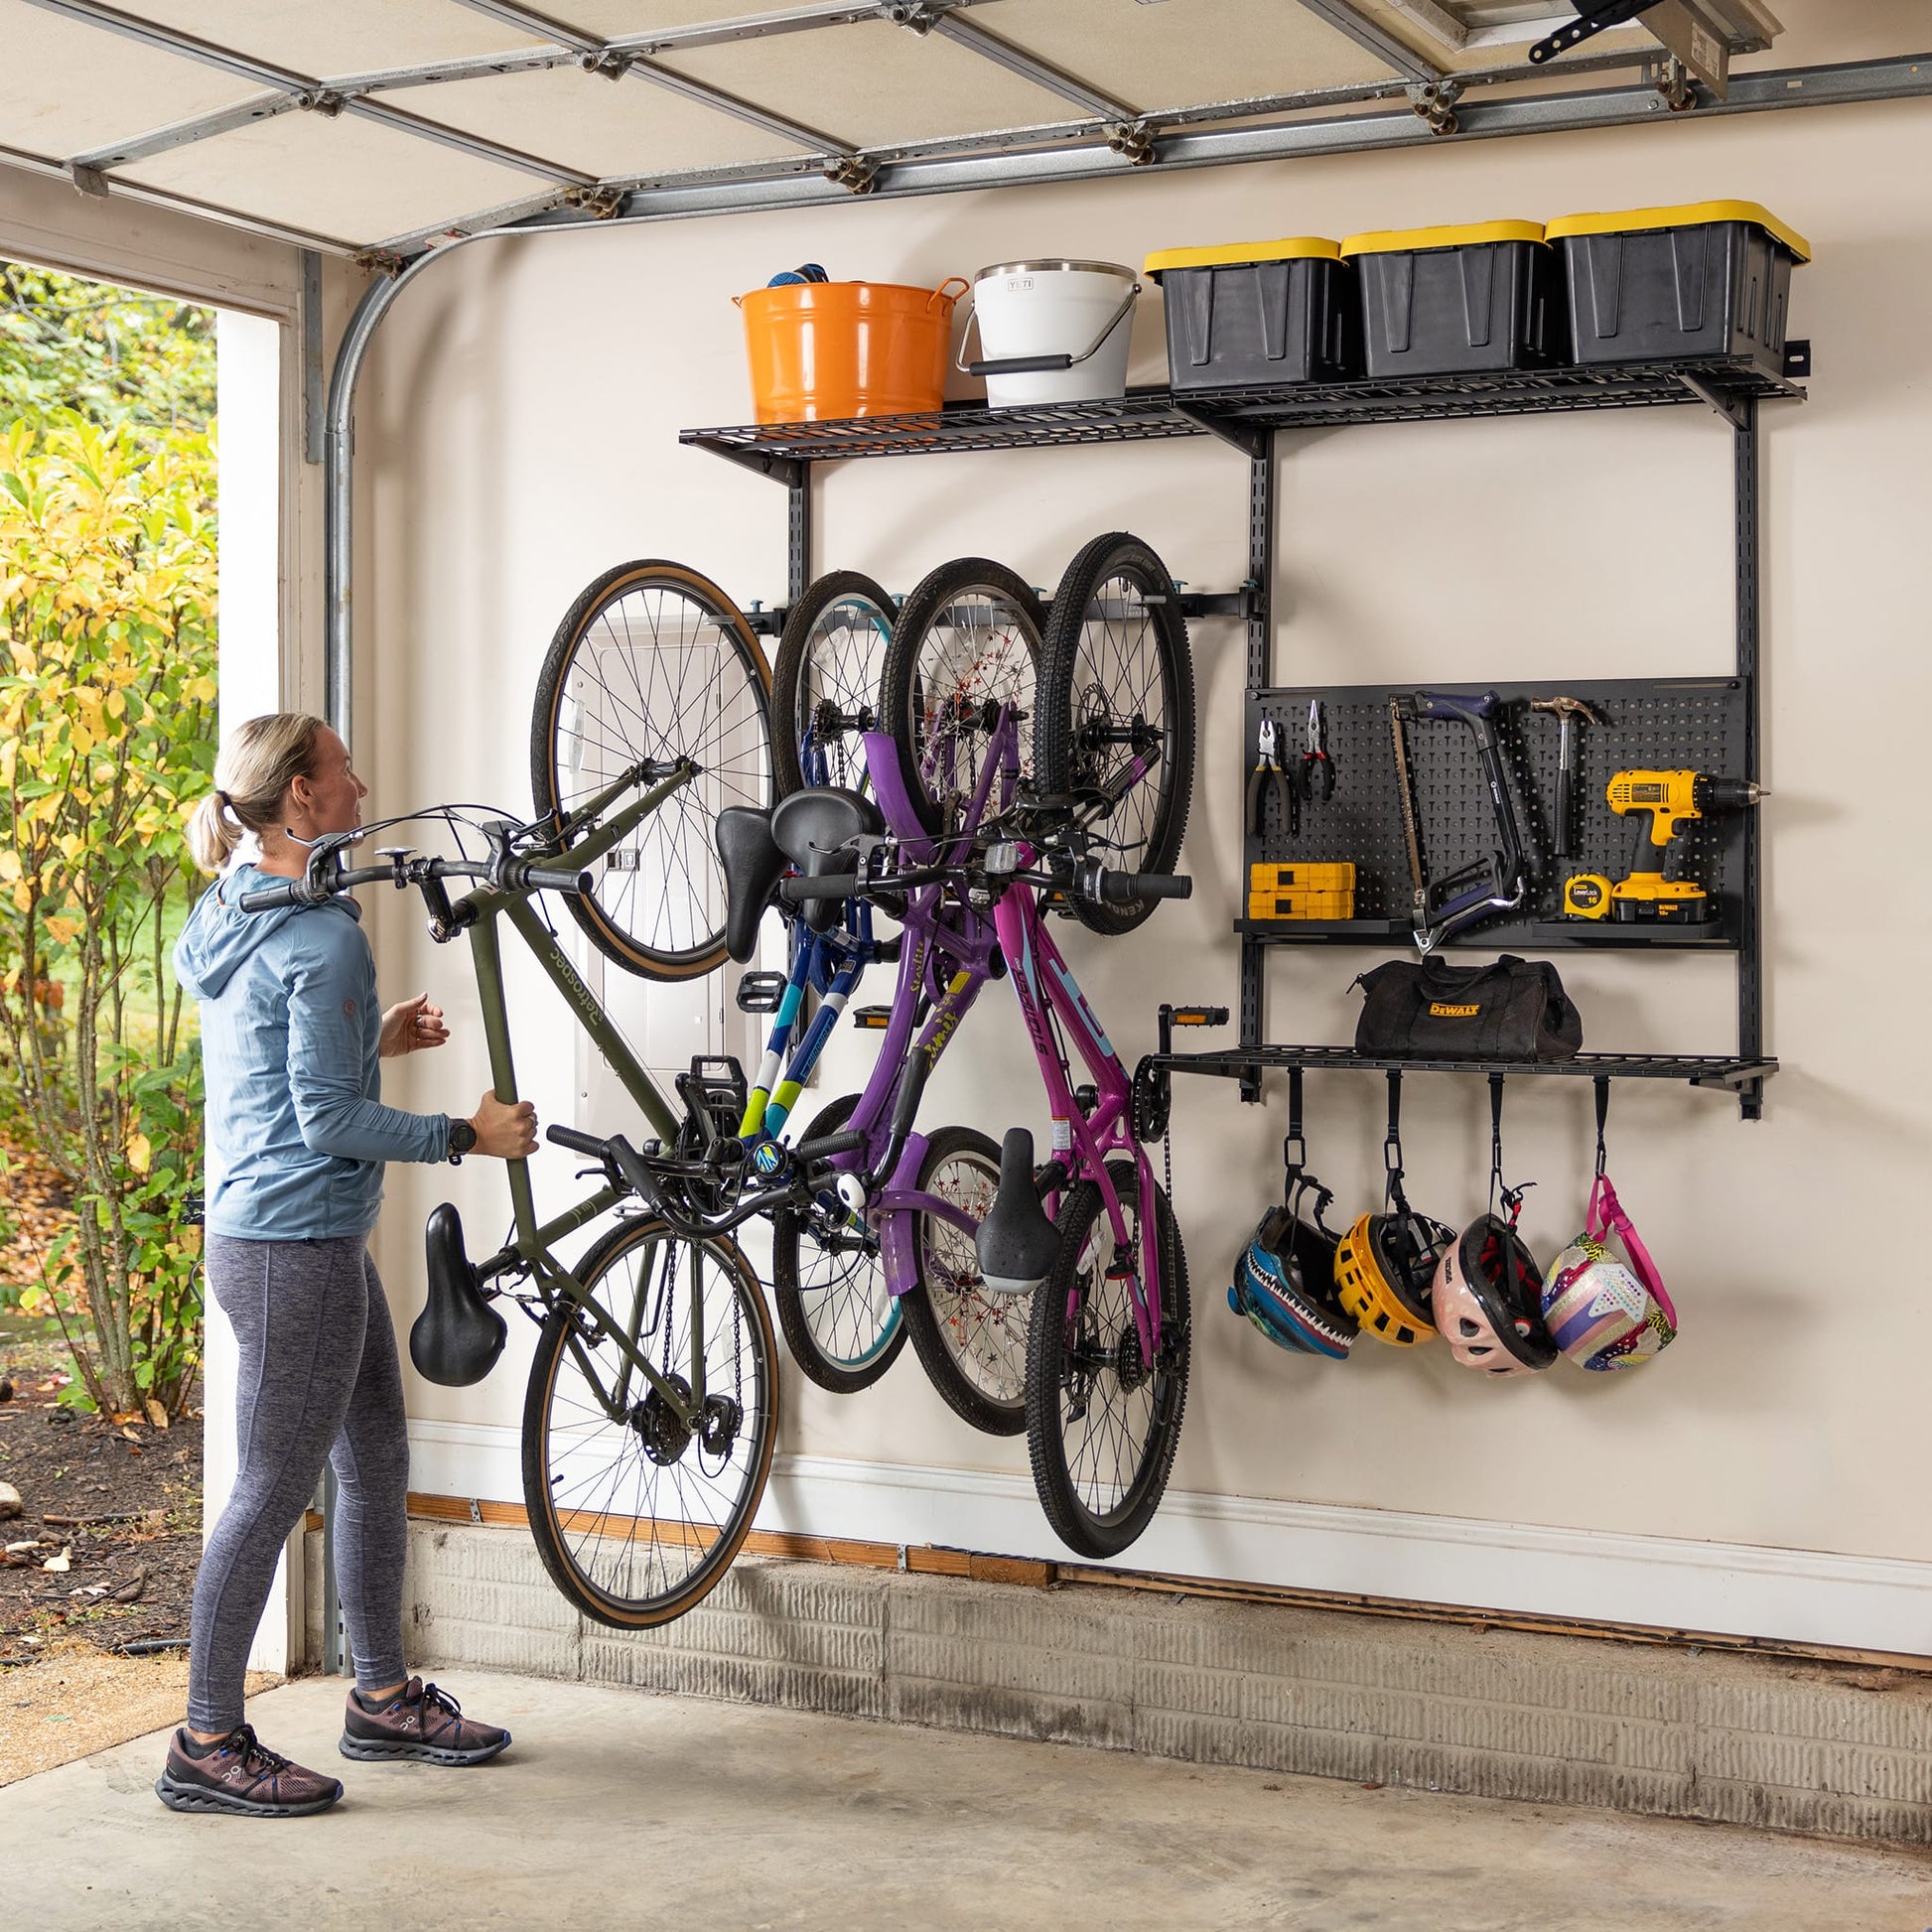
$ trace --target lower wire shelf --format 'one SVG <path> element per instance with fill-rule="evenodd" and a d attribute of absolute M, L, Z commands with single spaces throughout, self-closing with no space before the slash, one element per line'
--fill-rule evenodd
<path fill-rule="evenodd" d="M 1249 1079 L 1259 1071 L 1339 1069 L 1676 1080 L 1696 1086 L 1738 1092 L 1753 1087 L 1777 1072 L 1779 1062 L 1773 1057 L 1744 1058 L 1713 1055 L 1654 1055 L 1584 1053 L 1571 1059 L 1534 1061 L 1376 1057 L 1345 1046 L 1259 1044 L 1190 1053 L 1170 1053 L 1151 1055 L 1150 1065 L 1172 1072 Z"/>

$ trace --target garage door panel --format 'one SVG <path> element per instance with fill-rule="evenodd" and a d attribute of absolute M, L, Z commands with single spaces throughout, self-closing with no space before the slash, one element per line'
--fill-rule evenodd
<path fill-rule="evenodd" d="M 525 33 L 449 0 L 115 0 L 120 9 L 310 77 L 329 78 L 524 49 L 543 44 Z"/>
<path fill-rule="evenodd" d="M 798 151 L 779 137 L 631 75 L 616 81 L 571 68 L 444 83 L 385 96 L 414 113 L 605 178 L 626 178 L 786 157 Z"/>
<path fill-rule="evenodd" d="M 339 239 L 367 243 L 438 225 L 551 187 L 552 183 L 347 115 L 333 120 L 298 111 L 147 159 L 119 172 L 134 181 Z"/>
<path fill-rule="evenodd" d="M 89 153 L 159 124 L 232 105 L 260 92 L 259 84 L 24 4 L 24 0 L 0 0 L 0 144 L 61 160 Z"/>
<path fill-rule="evenodd" d="M 1065 100 L 933 34 L 922 38 L 881 21 L 667 53 L 660 64 L 862 146 L 897 144 L 981 131 L 1056 123 L 1077 112 Z"/>
<path fill-rule="evenodd" d="M 1395 77 L 1393 68 L 1291 0 L 1163 0 L 1159 5 L 1122 5 L 1116 0 L 995 0 L 962 16 L 1142 111 L 1279 93 L 1300 92 Z"/>

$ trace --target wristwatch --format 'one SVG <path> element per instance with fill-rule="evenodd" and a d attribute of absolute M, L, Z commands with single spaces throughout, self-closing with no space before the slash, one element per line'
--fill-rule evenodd
<path fill-rule="evenodd" d="M 460 1165 L 463 1156 L 474 1150 L 478 1142 L 477 1130 L 468 1119 L 451 1119 L 449 1127 L 447 1158 L 451 1165 Z"/>

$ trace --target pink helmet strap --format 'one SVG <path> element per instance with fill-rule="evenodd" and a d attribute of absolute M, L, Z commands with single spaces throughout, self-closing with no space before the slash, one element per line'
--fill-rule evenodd
<path fill-rule="evenodd" d="M 1587 1215 L 1587 1232 L 1593 1241 L 1603 1242 L 1614 1232 L 1627 1255 L 1633 1275 L 1656 1302 L 1673 1328 L 1677 1325 L 1676 1311 L 1653 1261 L 1620 1202 L 1606 1173 L 1599 1173 L 1593 1182 Z"/>

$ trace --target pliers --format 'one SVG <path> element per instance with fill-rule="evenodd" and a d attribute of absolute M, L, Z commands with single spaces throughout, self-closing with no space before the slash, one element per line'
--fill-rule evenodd
<path fill-rule="evenodd" d="M 1333 798 L 1337 781 L 1336 768 L 1325 745 L 1325 714 L 1321 701 L 1317 699 L 1310 702 L 1307 727 L 1306 748 L 1300 762 L 1298 787 L 1302 795 L 1311 803 L 1318 799 L 1324 803 Z"/>
<path fill-rule="evenodd" d="M 1298 789 L 1285 772 L 1278 754 L 1278 729 L 1273 719 L 1263 718 L 1259 726 L 1257 759 L 1250 776 L 1246 796 L 1246 821 L 1249 834 L 1258 840 L 1266 837 L 1268 796 L 1271 789 L 1279 802 L 1282 831 L 1289 837 L 1300 833 L 1300 805 Z"/>

